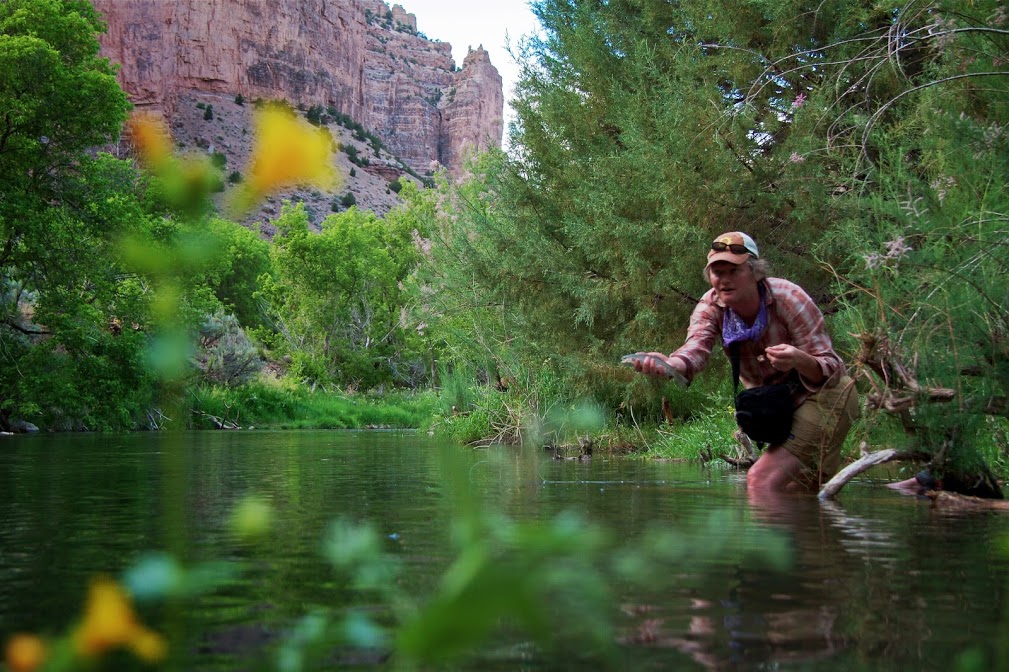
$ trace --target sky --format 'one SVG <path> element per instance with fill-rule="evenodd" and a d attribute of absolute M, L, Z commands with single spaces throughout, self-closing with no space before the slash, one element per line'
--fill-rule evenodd
<path fill-rule="evenodd" d="M 523 36 L 533 33 L 538 29 L 538 22 L 529 8 L 527 0 L 420 0 L 385 0 L 390 7 L 397 4 L 416 16 L 418 30 L 428 38 L 451 44 L 456 65 L 461 67 L 469 47 L 475 48 L 481 45 L 489 52 L 491 62 L 502 76 L 505 102 L 505 131 L 512 116 L 509 104 L 519 71 L 505 47 L 509 42 L 514 48 Z"/>

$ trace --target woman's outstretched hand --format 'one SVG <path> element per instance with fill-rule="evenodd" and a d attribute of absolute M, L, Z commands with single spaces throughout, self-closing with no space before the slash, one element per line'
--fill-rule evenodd
<path fill-rule="evenodd" d="M 660 352 L 639 352 L 624 356 L 621 361 L 634 367 L 636 371 L 649 375 L 674 379 L 682 385 L 686 384 L 685 370 L 682 362 L 677 358 L 671 358 Z"/>

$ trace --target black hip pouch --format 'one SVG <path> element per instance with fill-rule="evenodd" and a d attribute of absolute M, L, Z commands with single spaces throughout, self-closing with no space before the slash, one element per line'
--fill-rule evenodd
<path fill-rule="evenodd" d="M 735 418 L 738 425 L 753 441 L 773 445 L 783 443 L 790 436 L 794 411 L 792 396 L 793 385 L 789 384 L 775 384 L 743 390 L 735 396 Z"/>
<path fill-rule="evenodd" d="M 758 443 L 774 445 L 782 443 L 790 437 L 795 406 L 793 399 L 793 394 L 801 383 L 798 378 L 797 372 L 793 369 L 790 373 L 788 382 L 779 384 L 761 386 L 736 393 L 734 400 L 736 421 L 741 430 L 752 440 Z M 731 344 L 729 348 L 733 376 L 734 392 L 739 388 L 739 342 Z"/>

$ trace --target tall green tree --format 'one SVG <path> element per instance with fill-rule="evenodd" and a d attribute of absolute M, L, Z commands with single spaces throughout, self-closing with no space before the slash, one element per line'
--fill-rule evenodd
<path fill-rule="evenodd" d="M 276 355 L 290 358 L 294 374 L 310 383 L 368 389 L 383 384 L 417 384 L 416 376 L 423 373 L 424 365 L 413 367 L 414 339 L 403 318 L 404 295 L 401 286 L 417 262 L 419 253 L 412 242 L 409 230 L 395 226 L 396 218 L 384 223 L 372 213 L 354 209 L 327 217 L 318 233 L 309 231 L 304 205 L 286 206 L 276 222 L 278 230 L 272 249 L 273 274 L 261 276 L 261 289 L 257 296 L 266 303 L 269 327 L 258 331 Z"/>
<path fill-rule="evenodd" d="M 1003 278 L 1009 265 L 1006 229 L 1009 136 L 1003 131 L 1009 121 L 1009 40 L 1004 2 L 914 3 L 892 7 L 884 24 L 862 35 L 860 50 L 844 70 L 835 67 L 795 125 L 828 128 L 820 143 L 819 156 L 800 168 L 823 172 L 831 162 L 843 188 L 833 203 L 834 225 L 820 247 L 832 244 L 852 251 L 841 287 L 845 304 L 843 333 L 857 334 L 855 369 L 867 385 L 867 407 L 898 416 L 913 445 L 933 453 L 932 470 L 961 489 L 981 494 L 1001 494 L 978 447 L 989 446 L 988 459 L 1003 459 L 1009 447 L 1003 439 L 1009 393 L 1005 345 L 1009 298 Z"/>
<path fill-rule="evenodd" d="M 672 350 L 682 338 L 687 315 L 706 286 L 698 273 L 707 243 L 721 230 L 751 231 L 777 272 L 806 286 L 834 324 L 835 342 L 860 375 L 871 404 L 897 412 L 918 445 L 964 465 L 976 460 L 972 446 L 1009 395 L 1000 372 L 1006 301 L 999 278 L 1005 266 L 1004 214 L 1007 39 L 1005 4 L 997 0 L 957 2 L 807 2 L 803 0 L 676 2 L 661 0 L 538 0 L 532 4 L 544 31 L 518 50 L 522 67 L 509 155 L 485 157 L 445 203 L 448 214 L 434 231 L 434 255 L 449 296 L 467 296 L 501 349 L 516 351 L 527 365 L 557 359 L 571 386 L 603 393 L 620 377 L 612 363 L 621 352 L 645 348 Z M 934 402 L 952 389 L 951 405 Z M 885 348 L 861 350 L 870 341 Z"/>
<path fill-rule="evenodd" d="M 795 107 L 811 83 L 764 73 L 769 58 L 757 52 L 758 46 L 786 45 L 794 54 L 796 35 L 811 25 L 784 27 L 779 18 L 798 12 L 796 3 L 675 3 L 656 0 L 543 0 L 533 4 L 544 34 L 525 43 L 520 53 L 523 68 L 515 105 L 518 119 L 511 131 L 512 155 L 486 158 L 470 183 L 457 189 L 440 236 L 445 268 L 459 268 L 453 290 L 481 295 L 477 303 L 513 313 L 510 339 L 530 366 L 549 358 L 559 364 L 573 392 L 609 389 L 621 397 L 621 385 L 643 386 L 614 366 L 620 354 L 644 348 L 672 350 L 680 343 L 689 314 L 706 287 L 700 272 L 709 241 L 719 232 L 738 228 L 752 232 L 771 260 L 787 265 L 787 274 L 823 298 L 831 281 L 808 253 L 823 233 L 826 216 L 823 202 L 800 204 L 781 187 L 789 163 L 780 156 Z M 827 39 L 813 32 L 804 41 Z"/>
<path fill-rule="evenodd" d="M 774 182 L 793 207 L 792 218 L 821 213 L 822 231 L 807 238 L 809 253 L 838 276 L 830 308 L 837 310 L 835 334 L 864 387 L 868 410 L 897 415 L 913 446 L 933 454 L 932 469 L 965 489 L 969 481 L 979 494 L 999 494 L 977 446 L 991 445 L 1006 414 L 1001 400 L 1007 395 L 1000 352 L 1008 302 L 1000 278 L 1006 268 L 1004 224 L 1006 171 L 1004 128 L 1009 97 L 1006 18 L 1004 2 L 842 3 L 793 15 L 777 13 L 779 34 L 803 35 L 792 28 L 814 22 L 831 28 L 819 37 L 766 43 L 758 48 L 760 69 L 740 103 L 740 120 L 764 106 L 757 93 L 789 82 L 796 98 L 767 146 L 782 167 Z M 714 49 L 732 49 L 740 43 L 722 39 Z"/>
<path fill-rule="evenodd" d="M 66 416 L 91 428 L 118 422 L 123 395 L 137 397 L 127 415 L 144 407 L 145 376 L 138 335 L 129 330 L 120 338 L 109 330 L 115 315 L 127 324 L 141 318 L 143 285 L 129 280 L 118 260 L 118 237 L 150 223 L 137 201 L 138 177 L 129 165 L 89 150 L 117 139 L 129 106 L 107 59 L 99 58 L 96 33 L 103 26 L 89 2 L 70 0 L 10 0 L 0 3 L 0 340 L 0 419 L 13 415 L 34 419 Z"/>
<path fill-rule="evenodd" d="M 272 272 L 270 253 L 270 243 L 251 230 L 233 222 L 217 218 L 212 218 L 203 224 L 211 240 L 209 246 L 215 253 L 205 272 L 207 286 L 213 290 L 216 297 L 245 327 L 254 328 L 262 326 L 265 315 L 265 306 L 255 297 L 259 287 L 259 278 Z"/>
<path fill-rule="evenodd" d="M 87 262 L 86 246 L 110 238 L 105 212 L 94 211 L 92 195 L 82 184 L 102 170 L 110 181 L 130 179 L 122 175 L 111 176 L 88 155 L 88 150 L 117 139 L 129 107 L 126 97 L 116 82 L 111 64 L 98 56 L 99 44 L 94 34 L 103 26 L 89 3 L 76 0 L 9 0 L 0 5 L 0 177 L 4 186 L 0 196 L 0 264 L 6 281 L 31 282 L 37 286 L 64 285 L 82 275 L 77 269 Z"/>

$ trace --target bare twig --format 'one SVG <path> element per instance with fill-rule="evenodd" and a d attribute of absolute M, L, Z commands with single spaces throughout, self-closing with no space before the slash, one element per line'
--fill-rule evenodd
<path fill-rule="evenodd" d="M 241 429 L 241 427 L 235 423 L 225 418 L 221 418 L 205 412 L 196 410 L 194 408 L 193 412 L 198 415 L 205 417 L 213 424 L 216 429 L 229 430 L 234 430 Z"/>
<path fill-rule="evenodd" d="M 751 440 L 742 430 L 738 429 L 733 433 L 733 437 L 737 442 L 736 456 L 729 456 L 725 454 L 720 454 L 719 457 L 726 462 L 738 468 L 747 469 L 753 465 L 759 457 L 758 453 Z M 709 447 L 708 451 L 711 452 Z"/>
<path fill-rule="evenodd" d="M 902 362 L 886 337 L 878 334 L 863 333 L 855 336 L 862 343 L 854 363 L 872 371 L 883 383 L 878 386 L 871 376 L 867 376 L 874 390 L 866 396 L 866 402 L 869 408 L 885 410 L 892 413 L 900 414 L 923 402 L 947 402 L 956 398 L 956 390 L 950 388 L 934 387 L 926 387 L 919 382 L 916 376 L 917 360 L 909 367 Z"/>

